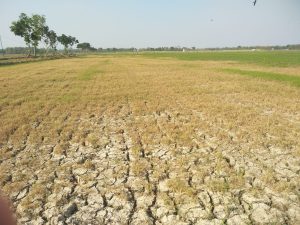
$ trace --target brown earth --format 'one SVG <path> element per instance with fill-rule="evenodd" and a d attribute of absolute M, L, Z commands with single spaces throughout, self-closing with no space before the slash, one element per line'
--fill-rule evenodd
<path fill-rule="evenodd" d="M 148 59 L 136 56 L 112 56 L 108 55 L 48 61 L 4 67 L 0 68 L 0 189 L 13 201 L 19 224 L 232 224 L 300 224 L 300 188 L 299 184 L 300 158 L 300 89 L 281 82 L 264 80 L 221 72 L 223 68 L 246 68 L 250 66 L 227 62 L 192 62 L 164 59 Z M 267 68 L 256 66 L 254 70 L 283 72 L 287 70 L 289 74 L 299 74 L 300 68 Z"/>

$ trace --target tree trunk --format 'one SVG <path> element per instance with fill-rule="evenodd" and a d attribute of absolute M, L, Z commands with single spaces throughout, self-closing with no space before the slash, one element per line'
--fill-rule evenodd
<path fill-rule="evenodd" d="M 36 57 L 36 46 L 34 46 L 34 57 Z"/>
<path fill-rule="evenodd" d="M 45 54 L 46 58 L 47 57 L 49 50 L 50 46 L 47 46 Z"/>
<path fill-rule="evenodd" d="M 56 55 L 57 51 L 57 49 L 56 48 L 52 48 L 53 50 L 53 56 Z"/>
<path fill-rule="evenodd" d="M 27 59 L 31 54 L 31 46 L 30 45 L 26 45 L 28 46 L 28 50 Z"/>

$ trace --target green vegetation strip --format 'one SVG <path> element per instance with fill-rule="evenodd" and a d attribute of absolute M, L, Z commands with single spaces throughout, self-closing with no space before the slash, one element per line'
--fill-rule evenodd
<path fill-rule="evenodd" d="M 70 56 L 65 56 L 60 55 L 56 56 L 40 57 L 29 58 L 25 57 L 5 58 L 0 60 L 0 67 L 9 66 L 11 66 L 17 64 L 31 63 L 35 63 L 45 61 L 51 60 L 64 59 L 73 58 L 78 56 L 74 55 Z"/>
<path fill-rule="evenodd" d="M 96 76 L 102 73 L 103 71 L 100 70 L 96 67 L 94 66 L 89 68 L 79 75 L 79 80 L 84 80 L 86 81 L 91 80 Z"/>
<path fill-rule="evenodd" d="M 225 72 L 233 74 L 243 75 L 252 77 L 278 81 L 287 82 L 295 86 L 300 87 L 300 78 L 299 76 L 295 76 L 277 73 L 270 72 L 254 71 L 245 70 L 235 69 L 222 69 L 223 72 Z"/>
<path fill-rule="evenodd" d="M 210 61 L 234 61 L 244 63 L 252 63 L 267 66 L 287 67 L 290 66 L 300 66 L 300 51 L 205 51 L 201 52 L 154 52 L 148 53 L 146 52 L 142 53 L 143 56 L 153 58 L 175 58 L 181 60 L 193 61 L 197 60 Z"/>

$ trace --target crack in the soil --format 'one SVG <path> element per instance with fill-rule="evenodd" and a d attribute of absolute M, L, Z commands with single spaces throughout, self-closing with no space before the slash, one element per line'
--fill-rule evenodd
<path fill-rule="evenodd" d="M 175 199 L 170 193 L 168 190 L 166 193 L 167 195 L 171 200 L 173 204 L 174 210 L 175 210 L 174 215 L 179 215 L 179 209 Z"/>
<path fill-rule="evenodd" d="M 153 225 L 155 225 L 157 220 L 157 219 L 154 215 L 152 209 L 155 205 L 157 200 L 157 193 L 158 191 L 157 184 L 155 184 L 153 191 L 154 196 L 153 199 L 151 203 L 151 205 L 149 205 L 146 211 L 146 212 L 148 216 L 151 220 Z"/>
<path fill-rule="evenodd" d="M 214 213 L 215 206 L 211 195 L 207 190 L 207 193 L 209 197 L 209 202 L 211 206 L 210 208 L 210 212 L 213 218 L 217 218 L 216 217 Z"/>
<path fill-rule="evenodd" d="M 128 201 L 132 203 L 132 206 L 130 212 L 128 216 L 127 223 L 128 225 L 131 224 L 131 223 L 133 219 L 133 217 L 136 211 L 137 206 L 137 202 L 135 196 L 135 192 L 131 189 L 133 188 L 129 187 L 127 189 L 129 194 L 128 199 Z"/>

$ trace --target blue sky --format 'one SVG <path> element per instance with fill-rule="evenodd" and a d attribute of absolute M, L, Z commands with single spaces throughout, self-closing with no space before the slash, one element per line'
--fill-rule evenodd
<path fill-rule="evenodd" d="M 45 15 L 47 19 L 47 24 L 59 34 L 64 33 L 77 37 L 82 42 L 89 42 L 96 47 L 157 47 L 161 46 L 212 47 L 219 47 L 245 45 L 283 45 L 300 43 L 300 0 L 259 0 L 254 8 L 251 0 L 84 0 L 0 0 L 0 33 L 4 46 L 24 46 L 23 40 L 13 35 L 10 31 L 9 27 L 12 21 L 17 19 L 21 11 L 30 14 L 35 13 Z"/>

